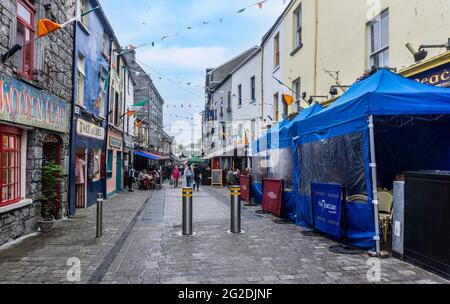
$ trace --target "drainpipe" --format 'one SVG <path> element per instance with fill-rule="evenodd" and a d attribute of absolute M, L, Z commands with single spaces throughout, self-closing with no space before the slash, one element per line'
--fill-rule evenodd
<path fill-rule="evenodd" d="M 107 174 L 108 152 L 108 146 L 109 130 L 110 112 L 111 86 L 111 74 L 112 70 L 113 54 L 113 45 L 114 39 L 110 39 L 110 58 L 111 58 L 109 66 L 108 81 L 108 94 L 106 104 L 106 124 L 105 131 L 104 152 L 105 159 L 104 166 L 104 197 L 107 198 L 107 179 L 108 181 Z"/>
<path fill-rule="evenodd" d="M 261 48 L 261 122 L 260 127 L 262 126 L 264 119 L 264 45 L 262 45 Z M 255 137 L 256 139 L 256 136 Z"/>
<path fill-rule="evenodd" d="M 314 95 L 317 95 L 317 72 L 318 52 L 318 29 L 319 25 L 318 14 L 318 0 L 315 0 L 315 40 L 314 45 L 315 50 L 314 57 L 314 91 Z"/>
<path fill-rule="evenodd" d="M 75 216 L 76 210 L 72 213 L 71 208 L 73 202 L 75 205 L 74 211 L 76 208 L 76 192 L 74 196 L 75 201 L 72 202 L 72 192 L 74 191 L 75 179 L 74 181 L 75 173 L 72 169 L 72 165 L 76 158 L 71 156 L 76 152 L 74 151 L 75 147 L 73 146 L 75 142 L 74 140 L 75 132 L 74 128 L 75 108 L 76 101 L 75 98 L 75 89 L 76 83 L 75 76 L 75 72 L 77 68 L 76 43 L 76 32 L 77 22 L 73 22 L 73 42 L 72 54 L 73 58 L 72 69 L 72 99 L 70 119 L 69 157 L 70 160 L 69 165 L 69 175 L 68 182 L 69 180 L 68 191 L 68 218 Z"/>

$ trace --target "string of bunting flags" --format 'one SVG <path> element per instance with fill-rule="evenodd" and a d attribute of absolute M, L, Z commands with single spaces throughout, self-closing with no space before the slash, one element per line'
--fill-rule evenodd
<path fill-rule="evenodd" d="M 155 47 L 161 40 L 161 42 L 173 37 L 178 37 L 184 32 L 193 30 L 198 27 L 196 26 L 189 25 L 178 31 L 172 34 L 164 34 L 159 38 L 154 40 L 149 43 L 142 44 L 139 46 L 134 46 L 130 45 L 131 49 L 137 49 L 142 47 L 147 46 Z M 247 10 L 254 7 L 258 7 L 259 9 L 263 9 L 263 5 L 272 0 L 264 0 L 252 4 L 231 13 L 237 15 L 241 14 Z M 226 20 L 224 17 L 220 17 L 216 19 L 205 19 L 197 26 L 206 26 L 216 22 L 221 24 Z M 283 0 L 284 5 L 287 0 Z M 145 26 L 146 24 L 144 21 L 143 23 Z"/>

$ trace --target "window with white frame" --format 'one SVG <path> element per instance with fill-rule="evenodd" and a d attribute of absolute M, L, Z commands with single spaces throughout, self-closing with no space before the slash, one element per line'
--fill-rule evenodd
<path fill-rule="evenodd" d="M 302 4 L 300 4 L 293 14 L 294 14 L 293 18 L 294 26 L 294 49 L 299 49 L 302 45 Z"/>
<path fill-rule="evenodd" d="M 280 63 L 280 35 L 278 32 L 274 38 L 274 67 L 275 69 L 279 67 Z"/>
<path fill-rule="evenodd" d="M 85 78 L 85 57 L 81 54 L 79 52 L 77 62 L 77 71 L 78 69 L 77 78 L 78 89 L 77 92 L 77 104 L 83 106 L 84 106 L 84 98 Z"/>
<path fill-rule="evenodd" d="M 385 11 L 368 24 L 369 46 L 369 68 L 375 67 L 379 68 L 388 66 L 389 62 L 389 11 Z"/>
<path fill-rule="evenodd" d="M 252 76 L 250 80 L 251 96 L 251 102 L 252 102 L 256 101 L 256 78 L 254 75 L 253 78 Z"/>
<path fill-rule="evenodd" d="M 242 84 L 238 85 L 238 105 L 241 106 L 242 106 L 242 85 L 240 85 Z"/>
<path fill-rule="evenodd" d="M 279 120 L 279 93 L 275 93 L 273 97 L 274 111 L 274 118 L 277 123 Z"/>
<path fill-rule="evenodd" d="M 293 95 L 296 104 L 298 105 L 300 103 L 301 95 L 301 83 L 300 78 L 299 78 L 294 81 L 293 82 L 293 89 L 294 97 Z"/>

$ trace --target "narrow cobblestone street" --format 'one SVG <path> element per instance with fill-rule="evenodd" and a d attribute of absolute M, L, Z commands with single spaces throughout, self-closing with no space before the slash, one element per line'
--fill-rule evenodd
<path fill-rule="evenodd" d="M 95 207 L 79 211 L 75 219 L 59 222 L 53 232 L 47 235 L 42 234 L 28 238 L 19 243 L 0 250 L 0 283 L 67 283 L 68 259 L 74 257 L 81 261 L 81 283 L 134 283 L 138 284 L 167 283 L 227 283 L 231 284 L 260 283 L 335 283 L 339 284 L 368 283 L 367 274 L 370 267 L 368 255 L 343 256 L 330 253 L 328 248 L 335 243 L 323 237 L 306 237 L 301 234 L 302 228 L 292 224 L 276 224 L 272 216 L 255 214 L 259 207 L 243 207 L 242 222 L 245 233 L 241 235 L 229 235 L 229 199 L 227 190 L 204 188 L 194 194 L 194 237 L 181 237 L 181 190 L 167 187 L 161 191 L 120 194 L 104 203 L 104 237 L 99 240 L 95 238 Z M 392 258 L 381 261 L 381 283 L 449 283 L 443 279 L 413 266 Z"/>

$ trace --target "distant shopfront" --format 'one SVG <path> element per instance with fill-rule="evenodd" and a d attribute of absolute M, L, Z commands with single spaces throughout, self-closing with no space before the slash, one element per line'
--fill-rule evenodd
<path fill-rule="evenodd" d="M 0 224 L 0 245 L 37 230 L 37 225 L 40 215 L 38 200 L 40 196 L 42 187 L 42 167 L 50 163 L 62 165 L 64 169 L 60 184 L 54 189 L 58 194 L 54 215 L 57 219 L 66 216 L 68 211 L 68 197 L 67 193 L 69 156 L 69 127 L 70 107 L 69 103 L 47 92 L 43 91 L 14 78 L 0 74 L 0 213 L 2 220 Z"/>
<path fill-rule="evenodd" d="M 107 196 L 110 197 L 117 193 L 121 192 L 123 188 L 123 150 L 123 134 L 120 132 L 110 128 L 109 132 L 107 152 L 107 166 L 106 170 L 107 178 Z"/>
<path fill-rule="evenodd" d="M 72 170 L 71 174 L 75 182 L 75 191 L 71 196 L 71 202 L 75 203 L 77 208 L 86 208 L 95 205 L 98 193 L 105 194 L 105 171 L 104 171 L 106 159 L 105 150 L 105 128 L 100 124 L 93 121 L 88 121 L 87 116 L 76 120 L 76 127 L 73 156 L 72 161 Z"/>

